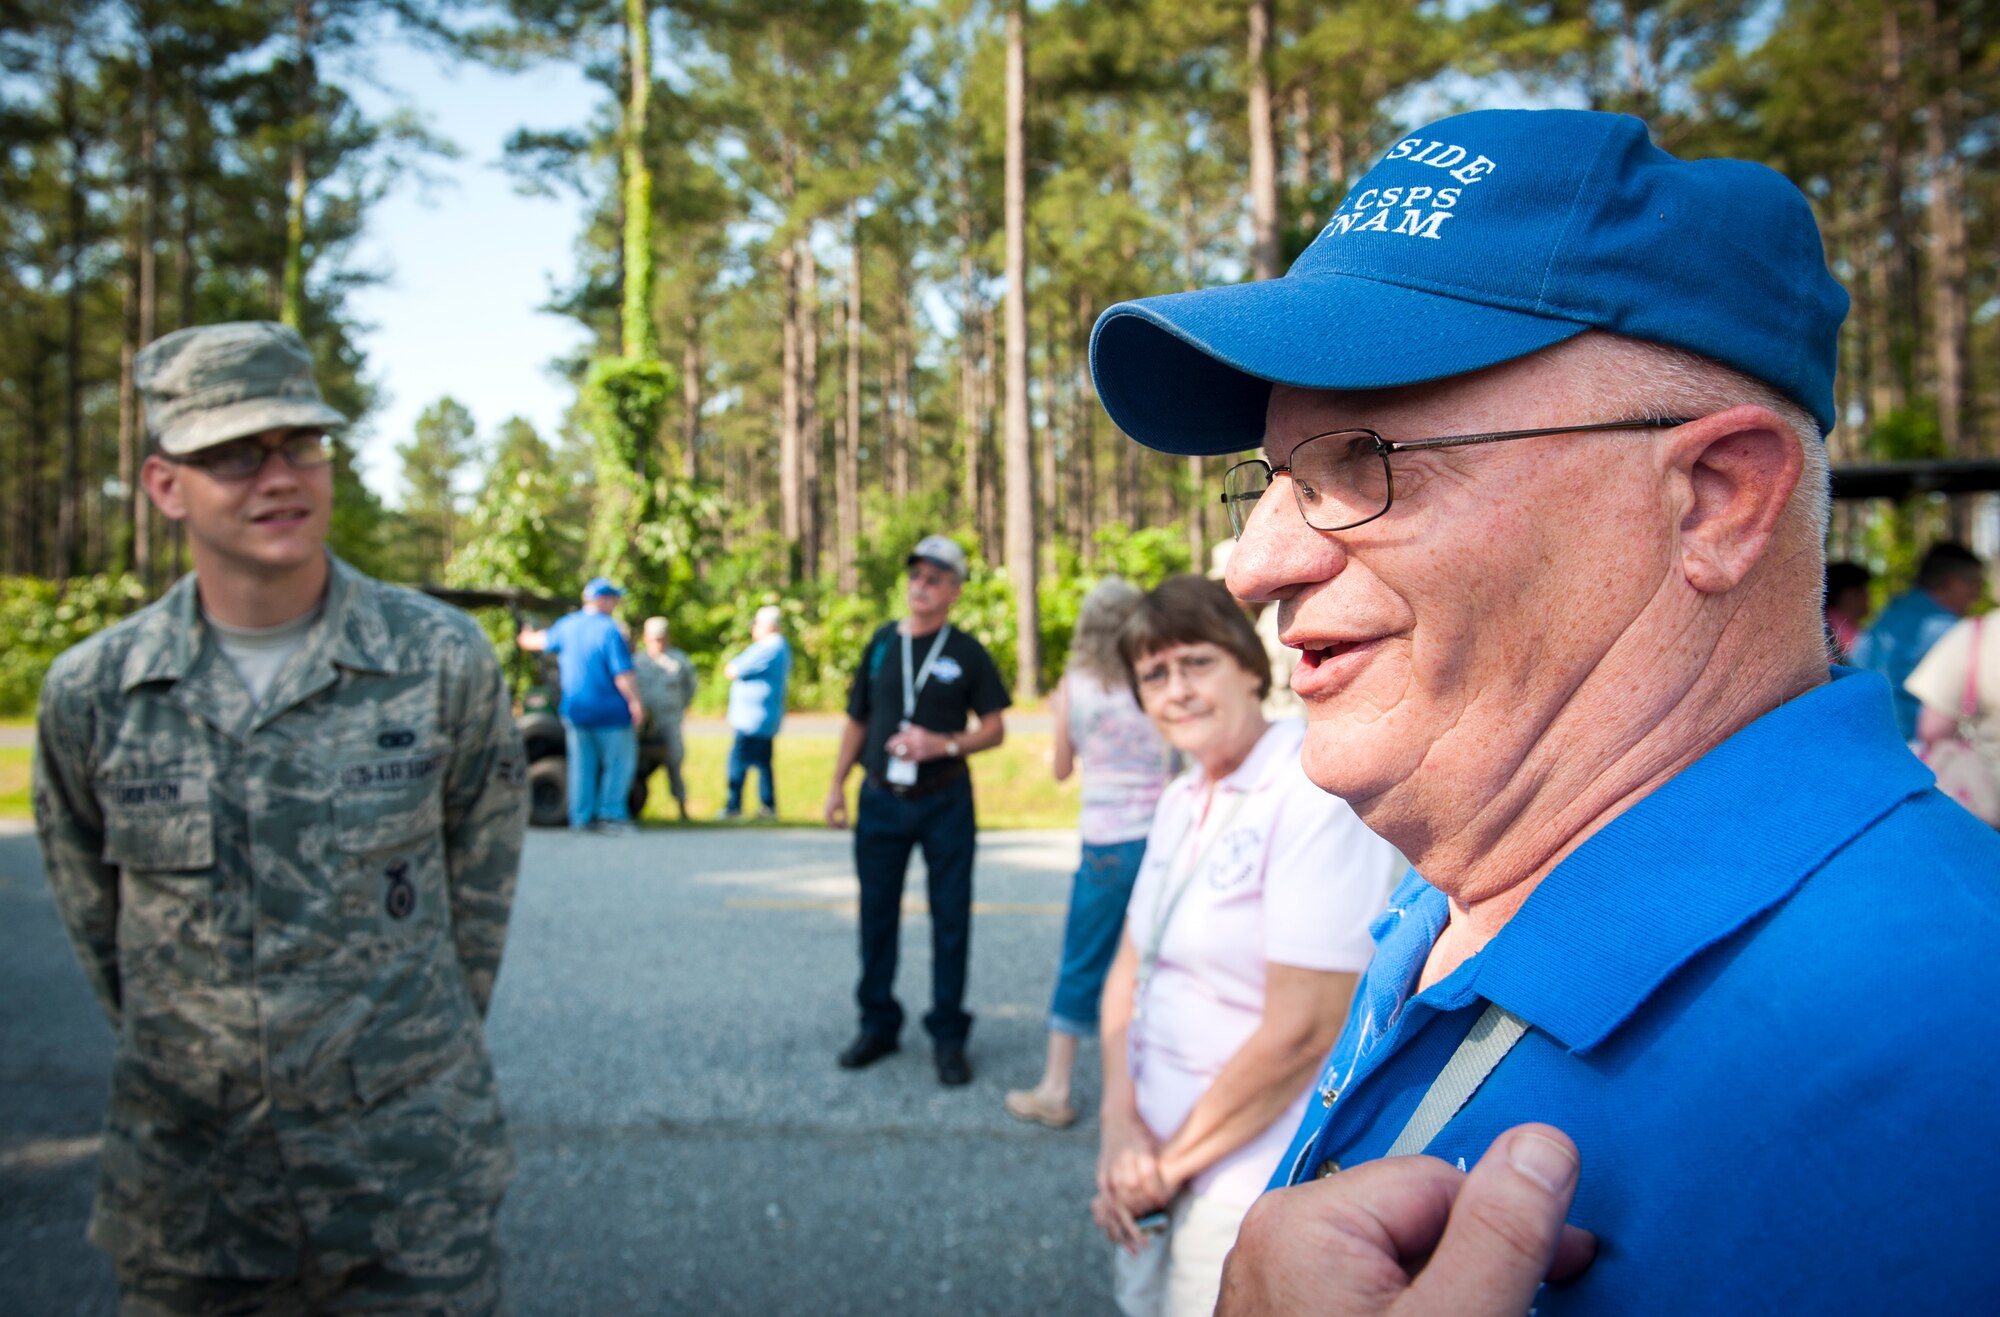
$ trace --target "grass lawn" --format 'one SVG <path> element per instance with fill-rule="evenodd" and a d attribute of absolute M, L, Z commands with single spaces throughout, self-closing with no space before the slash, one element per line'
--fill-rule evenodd
<path fill-rule="evenodd" d="M 0 747 L 0 818 L 23 819 L 32 816 L 29 788 L 31 749 L 24 747 Z"/>
<path fill-rule="evenodd" d="M 1076 778 L 1065 784 L 1054 783 L 1048 768 L 1050 733 L 1015 733 L 999 748 L 971 758 L 980 825 L 986 828 L 1074 828 L 1079 814 Z M 780 823 L 817 825 L 839 740 L 830 736 L 786 736 L 781 733 L 775 747 Z M 724 805 L 729 737 L 717 735 L 689 736 L 685 772 L 695 819 L 712 821 Z M 29 747 L 0 747 L 0 818 L 29 818 Z M 663 820 L 674 815 L 662 774 L 655 775 L 645 818 Z M 850 809 L 860 774 L 849 776 Z M 755 783 L 745 792 L 754 813 Z"/>
<path fill-rule="evenodd" d="M 1011 733 L 1001 747 L 971 757 L 979 825 L 988 829 L 1076 827 L 1079 808 L 1078 782 L 1055 783 L 1048 767 L 1052 733 Z M 774 747 L 780 825 L 824 825 L 821 812 L 840 740 L 832 735 L 786 736 L 781 730 Z M 697 821 L 712 821 L 720 813 L 726 797 L 726 767 L 730 738 L 724 735 L 687 736 L 684 770 L 691 812 Z M 666 821 L 675 815 L 662 772 L 653 777 L 644 818 Z M 756 810 L 756 775 L 745 791 L 747 812 Z M 857 770 L 848 780 L 850 812 L 861 775 Z"/>

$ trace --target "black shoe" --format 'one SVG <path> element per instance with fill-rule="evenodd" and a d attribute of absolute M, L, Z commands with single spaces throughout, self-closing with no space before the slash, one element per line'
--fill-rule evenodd
<path fill-rule="evenodd" d="M 838 1055 L 837 1062 L 840 1067 L 846 1069 L 858 1069 L 866 1067 L 899 1050 L 899 1043 L 895 1037 L 862 1032 Z"/>
<path fill-rule="evenodd" d="M 961 1047 L 941 1047 L 936 1050 L 935 1061 L 938 1078 L 942 1085 L 954 1087 L 968 1085 L 974 1076 Z"/>

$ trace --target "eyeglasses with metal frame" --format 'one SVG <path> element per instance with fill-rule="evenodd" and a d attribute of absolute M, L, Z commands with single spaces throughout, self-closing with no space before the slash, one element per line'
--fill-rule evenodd
<path fill-rule="evenodd" d="M 247 480 L 260 473 L 271 454 L 276 452 L 293 470 L 308 470 L 326 466 L 333 458 L 333 445 L 325 430 L 297 429 L 289 432 L 276 445 L 268 445 L 255 436 L 233 440 L 181 456 L 166 455 L 168 461 L 198 468 L 214 479 L 229 482 Z"/>
<path fill-rule="evenodd" d="M 1309 528 L 1327 532 L 1351 529 L 1387 514 L 1394 501 L 1393 474 L 1389 459 L 1394 454 L 1487 444 L 1522 438 L 1677 427 L 1689 423 L 1689 418 L 1658 418 L 1395 441 L 1386 440 L 1371 430 L 1355 428 L 1327 432 L 1306 438 L 1293 448 L 1288 463 L 1276 466 L 1259 457 L 1232 465 L 1224 474 L 1221 501 L 1226 506 L 1234 535 L 1241 538 L 1255 505 L 1280 473 L 1289 477 L 1300 512 Z"/>

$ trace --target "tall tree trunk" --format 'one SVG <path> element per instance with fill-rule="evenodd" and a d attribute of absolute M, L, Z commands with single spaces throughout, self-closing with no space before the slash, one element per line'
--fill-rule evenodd
<path fill-rule="evenodd" d="M 1004 457 L 995 450 L 1000 440 L 996 418 L 1000 409 L 999 393 L 1002 369 L 999 329 L 1002 318 L 991 308 L 985 308 L 980 319 L 981 337 L 978 407 L 982 479 L 979 491 L 979 533 L 983 556 L 990 562 L 1004 566 L 1004 546 L 1001 533 L 1002 515 L 1000 503 L 1004 481 Z"/>
<path fill-rule="evenodd" d="M 691 303 L 698 293 L 692 287 L 689 292 L 691 306 L 683 315 L 682 382 L 683 423 L 682 430 L 682 476 L 690 484 L 698 483 L 700 476 L 698 446 L 703 398 L 703 374 L 702 321 Z"/>
<path fill-rule="evenodd" d="M 1034 540 L 1038 547 L 1038 569 L 1044 579 L 1060 576 L 1059 546 L 1063 533 L 1064 489 L 1057 460 L 1059 425 L 1063 418 L 1058 387 L 1060 360 L 1062 302 L 1045 298 L 1043 339 L 1044 345 L 1041 362 L 1042 414 L 1048 419 L 1034 454 L 1039 467 L 1036 487 L 1037 497 L 1034 508 Z"/>
<path fill-rule="evenodd" d="M 309 184 L 306 157 L 307 139 L 314 130 L 313 106 L 316 77 L 314 61 L 315 22 L 312 0 L 294 0 L 293 19 L 296 45 L 287 198 L 285 244 L 280 294 L 279 320 L 296 329 L 302 325 L 304 305 L 306 202 Z"/>
<path fill-rule="evenodd" d="M 803 556 L 802 446 L 800 428 L 800 357 L 798 316 L 797 245 L 787 238 L 779 253 L 780 282 L 784 293 L 781 321 L 782 359 L 781 375 L 779 481 L 781 535 L 788 547 L 789 579 L 795 584 L 799 578 Z"/>
<path fill-rule="evenodd" d="M 836 474 L 837 514 L 836 553 L 839 589 L 851 593 L 859 586 L 856 563 L 860 527 L 858 486 L 861 421 L 861 396 L 863 304 L 862 292 L 863 252 L 858 204 L 850 202 L 848 215 L 851 247 L 850 270 L 844 316 L 845 366 L 845 399 L 839 467 Z"/>
<path fill-rule="evenodd" d="M 66 202 L 64 368 L 64 442 L 61 457 L 55 549 L 56 576 L 65 579 L 79 570 L 78 555 L 82 515 L 82 347 L 83 282 L 82 267 L 85 210 L 84 141 L 76 104 L 76 86 L 67 48 L 62 57 L 58 98 L 62 130 L 69 152 L 69 175 Z"/>
<path fill-rule="evenodd" d="M 135 355 L 157 332 L 159 222 L 162 186 L 159 152 L 160 102 L 155 52 L 150 26 L 140 25 L 140 185 L 137 191 L 138 232 L 134 257 L 128 266 L 128 276 L 137 282 L 128 299 L 121 356 L 119 409 L 120 437 L 120 485 L 126 505 L 130 538 L 127 563 L 150 590 L 153 582 L 152 507 L 137 478 L 146 447 L 133 372 Z"/>
<path fill-rule="evenodd" d="M 1300 207 L 1299 220 L 1302 227 L 1309 227 L 1315 222 L 1315 215 L 1306 209 L 1310 203 L 1313 151 L 1311 93 L 1306 84 L 1302 82 L 1292 90 L 1293 147 L 1291 184 L 1296 195 L 1296 204 Z"/>
<path fill-rule="evenodd" d="M 1324 138 L 1326 173 L 1332 199 L 1336 206 L 1347 178 L 1348 168 L 1343 114 L 1338 96 L 1330 96 L 1327 103 Z"/>
<path fill-rule="evenodd" d="M 1077 473 L 1076 506 L 1077 540 L 1086 566 L 1094 566 L 1097 560 L 1096 532 L 1099 522 L 1095 441 L 1098 409 L 1089 367 L 1087 347 L 1094 309 L 1088 292 L 1081 288 L 1077 291 L 1072 333 L 1080 348 L 1074 355 L 1075 384 L 1073 389 L 1076 419 L 1072 434 L 1075 447 L 1071 462 Z"/>
<path fill-rule="evenodd" d="M 797 270 L 799 285 L 798 303 L 800 363 L 800 430 L 802 446 L 801 505 L 805 575 L 809 578 L 818 577 L 824 544 L 822 477 L 824 437 L 819 410 L 819 345 L 818 282 L 816 258 L 810 240 L 810 225 L 807 233 L 800 238 Z"/>
<path fill-rule="evenodd" d="M 1874 373 L 1878 391 L 1874 409 L 1878 420 L 1905 406 L 1914 390 L 1912 337 L 1917 321 L 1913 304 L 1915 281 L 1904 203 L 1906 182 L 1904 137 L 1907 129 L 1906 73 L 1898 2 L 1882 5 L 1881 57 L 1878 87 L 1883 128 L 1881 164 L 1880 223 L 1886 250 L 1878 252 L 1872 271 L 1877 281 L 1875 300 L 1881 359 Z"/>
<path fill-rule="evenodd" d="M 962 166 L 957 182 L 960 303 L 959 326 L 959 423 L 963 472 L 960 517 L 976 524 L 979 514 L 982 480 L 981 462 L 982 451 L 977 370 L 978 347 L 981 336 L 972 251 L 973 243 L 970 195 Z"/>
<path fill-rule="evenodd" d="M 1005 395 L 1005 444 L 1007 479 L 1007 566 L 1016 606 L 1016 697 L 1026 703 L 1039 695 L 1039 640 L 1035 538 L 1035 476 L 1030 422 L 1027 282 L 1025 129 L 1027 84 L 1025 37 L 1026 0 L 1010 0 L 1007 22 L 1005 165 L 1006 282 L 1005 327 L 1006 380 Z"/>
<path fill-rule="evenodd" d="M 1253 230 L 1252 255 L 1253 276 L 1258 280 L 1276 278 L 1281 274 L 1276 161 L 1269 68 L 1273 0 L 1249 0 L 1247 67 L 1250 173 Z"/>
<path fill-rule="evenodd" d="M 901 503 L 910 497 L 919 457 L 917 450 L 914 401 L 911 395 L 912 373 L 912 355 L 910 313 L 907 283 L 899 282 L 896 297 L 896 317 L 890 378 L 894 401 L 891 441 L 893 457 L 892 485 L 895 498 Z"/>
<path fill-rule="evenodd" d="M 1963 112 L 1961 96 L 1960 22 L 1955 0 L 1921 0 L 1925 45 L 1935 63 L 1929 85 L 1933 88 L 1925 120 L 1926 172 L 1929 178 L 1930 282 L 1933 356 L 1941 439 L 1948 457 L 1972 456 L 1967 440 L 1969 336 L 1966 286 L 1968 277 L 1964 174 L 1961 156 Z"/>
<path fill-rule="evenodd" d="M 659 353 L 658 332 L 654 315 L 655 267 L 653 248 L 653 178 L 644 153 L 649 119 L 651 73 L 650 0 L 625 0 L 625 24 L 627 32 L 628 94 L 624 117 L 622 150 L 624 187 L 623 222 L 624 281 L 621 321 L 623 355 L 629 360 L 656 361 Z"/>

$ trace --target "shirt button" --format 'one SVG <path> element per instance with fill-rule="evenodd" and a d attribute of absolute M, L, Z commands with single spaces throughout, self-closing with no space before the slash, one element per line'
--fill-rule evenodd
<path fill-rule="evenodd" d="M 1322 1179 L 1328 1178 L 1339 1173 L 1341 1168 L 1338 1162 L 1332 1159 L 1323 1162 L 1316 1172 L 1314 1177 Z"/>
<path fill-rule="evenodd" d="M 1335 1103 L 1339 1094 L 1338 1088 L 1330 1085 L 1321 1091 L 1320 1095 L 1323 1107 L 1330 1109 Z"/>

